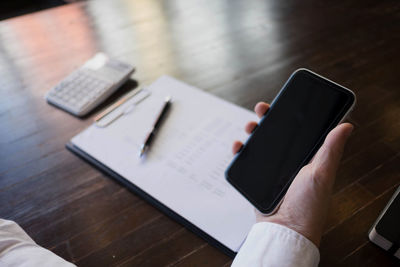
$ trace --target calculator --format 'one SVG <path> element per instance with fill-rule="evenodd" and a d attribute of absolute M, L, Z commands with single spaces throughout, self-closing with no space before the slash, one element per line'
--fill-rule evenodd
<path fill-rule="evenodd" d="M 78 69 L 74 71 L 47 92 L 45 97 L 48 102 L 70 113 L 79 117 L 85 116 L 114 92 L 126 81 L 130 78 L 130 75 L 136 70 L 133 66 L 115 59 L 111 59 L 103 53 L 97 53 L 94 57 L 90 59 Z"/>

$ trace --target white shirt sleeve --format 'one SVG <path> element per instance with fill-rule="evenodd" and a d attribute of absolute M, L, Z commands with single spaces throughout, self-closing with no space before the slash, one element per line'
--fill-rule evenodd
<path fill-rule="evenodd" d="M 48 250 L 36 244 L 19 225 L 12 221 L 0 219 L 0 266 L 11 266 L 26 267 L 35 266 L 48 267 L 52 266 L 63 267 L 70 267 L 75 266 Z"/>
<path fill-rule="evenodd" d="M 261 222 L 254 225 L 248 235 L 246 240 L 240 249 L 232 264 L 233 267 L 250 266 L 274 266 L 285 267 L 294 266 L 298 267 L 309 266 L 318 266 L 320 256 L 318 248 L 309 240 L 297 232 L 279 224 L 265 222 Z"/>

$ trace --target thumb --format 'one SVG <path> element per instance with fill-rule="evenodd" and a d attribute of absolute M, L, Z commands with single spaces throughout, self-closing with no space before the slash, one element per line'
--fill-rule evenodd
<path fill-rule="evenodd" d="M 338 168 L 346 142 L 351 133 L 354 128 L 352 124 L 348 123 L 343 123 L 334 128 L 327 136 L 323 144 L 316 154 L 314 159 L 312 163 L 314 171 L 315 171 L 321 175 L 317 175 L 322 179 L 329 179 L 330 184 L 333 184 L 337 168 Z"/>

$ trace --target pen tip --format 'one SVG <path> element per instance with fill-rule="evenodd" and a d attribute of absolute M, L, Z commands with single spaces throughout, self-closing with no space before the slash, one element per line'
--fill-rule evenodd
<path fill-rule="evenodd" d="M 142 157 L 144 155 L 145 149 L 144 147 L 143 147 L 140 152 L 139 155 L 139 157 Z"/>

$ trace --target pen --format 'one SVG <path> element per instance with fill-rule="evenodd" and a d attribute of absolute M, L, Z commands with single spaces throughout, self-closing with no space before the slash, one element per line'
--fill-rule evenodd
<path fill-rule="evenodd" d="M 139 88 L 136 89 L 127 94 L 105 110 L 105 111 L 102 112 L 94 118 L 95 122 L 97 123 L 102 119 L 113 111 L 117 108 L 123 104 L 128 100 L 137 94 L 143 89 L 139 87 Z"/>
<path fill-rule="evenodd" d="M 163 106 L 154 124 L 152 129 L 148 135 L 147 136 L 141 148 L 140 155 L 139 154 L 140 158 L 149 148 L 156 133 L 160 127 L 161 124 L 164 119 L 165 119 L 166 115 L 167 112 L 171 104 L 171 98 L 172 97 L 168 96 L 165 101 Z"/>
<path fill-rule="evenodd" d="M 151 92 L 141 88 L 139 88 L 127 94 L 119 100 L 104 111 L 94 118 L 96 127 L 102 128 L 106 127 L 115 121 L 120 117 L 132 111 L 135 106 L 136 106 L 150 95 Z M 131 102 L 127 105 L 121 110 L 121 109 L 117 112 L 116 110 L 120 108 L 124 104 L 129 100 Z M 135 96 L 135 98 L 131 101 L 130 99 Z"/>

